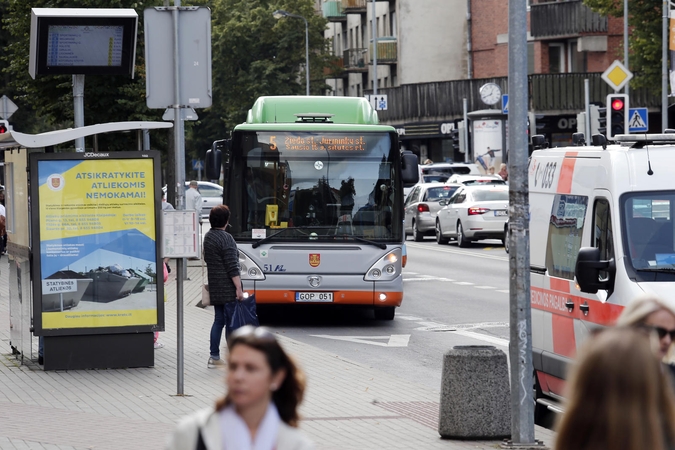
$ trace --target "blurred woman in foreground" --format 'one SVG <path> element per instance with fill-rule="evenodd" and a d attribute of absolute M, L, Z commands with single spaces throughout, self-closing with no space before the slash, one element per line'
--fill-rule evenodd
<path fill-rule="evenodd" d="M 656 333 L 659 343 L 658 356 L 666 365 L 668 362 L 663 360 L 667 355 L 675 339 L 675 312 L 669 304 L 663 300 L 657 297 L 649 295 L 644 295 L 633 300 L 625 307 L 617 321 L 617 326 L 625 326 L 636 327 L 646 331 Z M 675 366 L 669 365 L 671 371 L 675 370 Z"/>
<path fill-rule="evenodd" d="M 624 450 L 670 450 L 675 444 L 675 399 L 669 383 L 656 356 L 658 350 L 654 339 L 643 332 L 632 328 L 616 327 L 601 332 L 589 339 L 579 354 L 570 376 L 567 395 L 568 402 L 557 430 L 556 450 L 596 450 L 601 449 Z"/>
<path fill-rule="evenodd" d="M 200 411 L 182 420 L 171 437 L 167 449 L 174 450 L 312 450 L 314 445 L 297 428 L 299 417 L 297 409 L 303 398 L 305 383 L 304 375 L 282 348 L 272 333 L 266 329 L 246 326 L 234 331 L 229 340 L 229 353 L 227 359 L 227 395 L 216 402 L 215 407 Z"/>

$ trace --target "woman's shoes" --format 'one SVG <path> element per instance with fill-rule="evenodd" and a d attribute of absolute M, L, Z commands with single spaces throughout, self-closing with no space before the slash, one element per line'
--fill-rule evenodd
<path fill-rule="evenodd" d="M 154 343 L 154 349 L 160 349 L 164 347 L 164 344 L 158 341 L 157 341 L 155 342 Z"/>

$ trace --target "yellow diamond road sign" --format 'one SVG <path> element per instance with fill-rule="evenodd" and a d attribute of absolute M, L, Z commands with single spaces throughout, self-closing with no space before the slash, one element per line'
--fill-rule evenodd
<path fill-rule="evenodd" d="M 617 91 L 621 90 L 625 85 L 627 83 L 632 79 L 633 75 L 619 60 L 615 60 L 601 76 L 604 81 L 613 89 Z"/>

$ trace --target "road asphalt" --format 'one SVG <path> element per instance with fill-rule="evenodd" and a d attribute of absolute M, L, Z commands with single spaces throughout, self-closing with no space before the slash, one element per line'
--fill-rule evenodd
<path fill-rule="evenodd" d="M 190 261 L 184 290 L 185 322 L 184 396 L 177 396 L 176 282 L 167 283 L 166 331 L 159 335 L 165 347 L 155 351 L 155 367 L 115 370 L 45 371 L 37 363 L 37 338 L 34 339 L 33 353 L 20 360 L 11 354 L 10 343 L 8 285 L 8 256 L 0 257 L 0 449 L 97 449 L 162 449 L 177 420 L 193 411 L 212 405 L 225 391 L 223 371 L 207 369 L 209 334 L 213 311 L 196 307 L 201 293 L 201 267 L 198 261 Z M 372 367 L 366 363 L 353 361 L 278 333 L 278 340 L 298 361 L 308 376 L 308 387 L 301 412 L 303 418 L 300 428 L 314 440 L 317 449 L 495 449 L 500 441 L 443 440 L 438 435 L 439 391 Z M 536 427 L 536 437 L 552 448 L 554 435 L 552 431 Z"/>

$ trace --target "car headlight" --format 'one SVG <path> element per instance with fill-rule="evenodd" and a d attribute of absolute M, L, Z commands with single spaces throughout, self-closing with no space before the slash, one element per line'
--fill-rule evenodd
<path fill-rule="evenodd" d="M 244 253 L 240 249 L 239 254 L 239 258 L 241 278 L 243 280 L 263 280 L 266 278 L 264 274 L 258 265 L 250 258 Z"/>
<path fill-rule="evenodd" d="M 369 268 L 364 278 L 365 281 L 389 281 L 393 280 L 401 274 L 401 266 L 402 252 L 401 248 L 396 248 L 385 255 Z"/>

